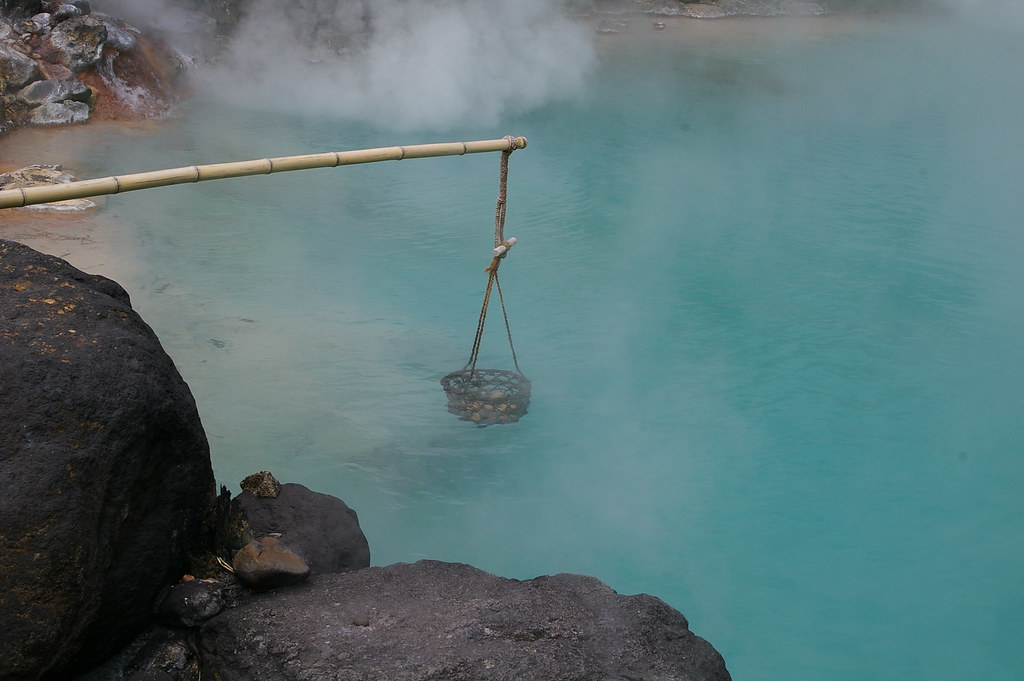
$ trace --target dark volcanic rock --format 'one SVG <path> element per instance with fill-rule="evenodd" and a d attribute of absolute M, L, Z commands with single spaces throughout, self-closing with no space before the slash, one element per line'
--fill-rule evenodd
<path fill-rule="evenodd" d="M 218 614 L 224 609 L 225 605 L 221 586 L 217 581 L 193 580 L 176 584 L 168 590 L 161 600 L 157 608 L 157 616 L 166 625 L 174 627 L 195 627 Z"/>
<path fill-rule="evenodd" d="M 75 681 L 203 681 L 204 677 L 201 673 L 194 631 L 167 628 L 159 625 L 153 625 L 147 629 L 129 645 L 103 664 L 76 678 Z"/>
<path fill-rule="evenodd" d="M 9 16 L 28 16 L 40 12 L 42 8 L 39 0 L 0 0 L 0 16 L 6 15 Z"/>
<path fill-rule="evenodd" d="M 658 599 L 647 595 L 621 596 L 593 577 L 565 574 L 522 581 L 500 578 L 467 565 L 427 561 L 315 577 L 295 588 L 259 595 L 207 622 L 201 641 L 205 676 L 227 681 L 284 681 L 304 679 L 413 681 L 431 679 L 463 681 L 659 679 L 725 681 L 731 678 L 722 659 L 710 644 L 692 633 L 684 616 Z"/>
<path fill-rule="evenodd" d="M 71 4 L 61 4 L 53 11 L 52 16 L 54 23 L 59 23 L 66 20 L 81 16 L 85 13 L 78 6 Z"/>
<path fill-rule="evenodd" d="M 359 526 L 356 512 L 338 498 L 312 491 L 300 484 L 286 483 L 281 485 L 278 496 L 274 498 L 258 498 L 248 491 L 242 491 L 232 502 L 247 521 L 253 538 L 259 538 L 273 534 L 280 535 L 279 539 L 308 564 L 313 574 L 341 572 L 363 568 L 370 565 L 370 554 L 367 540 Z"/>
<path fill-rule="evenodd" d="M 124 290 L 112 280 L 80 272 L 64 261 L 0 239 L 0 580 L 0 679 L 64 679 L 109 655 L 145 628 L 158 593 L 184 573 L 187 554 L 214 499 L 215 488 L 207 443 L 191 393 L 148 325 L 134 311 Z"/>
<path fill-rule="evenodd" d="M 261 498 L 275 498 L 279 495 L 281 488 L 279 481 L 268 471 L 262 471 L 248 476 L 241 481 L 240 486 L 243 491 L 249 492 L 256 497 Z"/>

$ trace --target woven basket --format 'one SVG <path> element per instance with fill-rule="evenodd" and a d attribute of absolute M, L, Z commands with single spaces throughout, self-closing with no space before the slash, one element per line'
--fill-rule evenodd
<path fill-rule="evenodd" d="M 478 369 L 464 369 L 449 374 L 440 381 L 448 397 L 448 410 L 463 420 L 482 426 L 514 422 L 526 414 L 529 403 L 531 383 L 522 373 L 504 370 Z"/>

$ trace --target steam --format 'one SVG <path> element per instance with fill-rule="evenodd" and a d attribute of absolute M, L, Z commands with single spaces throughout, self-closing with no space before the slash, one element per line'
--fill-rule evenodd
<path fill-rule="evenodd" d="M 469 0 L 342 2 L 315 0 L 287 3 L 262 0 L 251 6 L 217 68 L 208 74 L 208 86 L 247 106 L 290 109 L 365 121 L 397 129 L 427 128 L 442 129 L 464 124 L 492 125 L 505 115 L 530 109 L 546 101 L 580 90 L 594 59 L 588 31 L 568 18 L 552 0 Z"/>
<path fill-rule="evenodd" d="M 998 27 L 1005 31 L 1019 32 L 1024 29 L 1024 4 L 1017 0 L 935 0 L 959 19 L 989 27 Z"/>
<path fill-rule="evenodd" d="M 204 55 L 209 54 L 216 44 L 217 25 L 214 19 L 198 12 L 187 9 L 181 0 L 94 0 L 91 4 L 93 10 L 125 21 L 146 33 L 156 35 L 165 40 L 188 61 L 196 61 Z"/>

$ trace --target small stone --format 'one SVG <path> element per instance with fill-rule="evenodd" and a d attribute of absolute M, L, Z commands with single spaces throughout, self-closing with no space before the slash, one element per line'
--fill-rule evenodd
<path fill-rule="evenodd" d="M 52 16 L 53 23 L 59 23 L 65 20 L 84 15 L 83 14 L 82 10 L 74 5 L 70 4 L 61 4 Z"/>
<path fill-rule="evenodd" d="M 72 18 L 82 15 L 83 11 L 74 5 L 66 4 L 64 5 L 60 5 L 53 14 L 53 23 L 58 24 Z"/>
<path fill-rule="evenodd" d="M 267 536 L 257 541 L 250 542 L 235 554 L 232 565 L 237 577 L 254 591 L 261 591 L 296 584 L 305 580 L 310 575 L 310 569 L 307 563 L 276 538 Z"/>
<path fill-rule="evenodd" d="M 35 23 L 39 30 L 44 30 L 50 26 L 52 22 L 52 14 L 44 12 L 33 15 L 30 20 Z"/>
<path fill-rule="evenodd" d="M 170 626 L 177 627 L 195 627 L 219 614 L 225 606 L 221 587 L 215 583 L 195 579 L 177 584 L 170 588 L 158 606 L 157 613 L 161 621 Z"/>
<path fill-rule="evenodd" d="M 275 498 L 279 495 L 281 487 L 277 479 L 269 471 L 261 471 L 261 472 L 249 475 L 241 481 L 240 486 L 243 491 L 247 491 L 257 498 Z"/>

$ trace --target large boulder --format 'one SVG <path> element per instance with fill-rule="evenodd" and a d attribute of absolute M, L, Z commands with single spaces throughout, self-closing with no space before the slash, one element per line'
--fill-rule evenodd
<path fill-rule="evenodd" d="M 63 21 L 55 26 L 46 38 L 51 48 L 56 52 L 63 64 L 76 74 L 99 62 L 103 55 L 103 49 L 107 39 L 107 29 L 103 22 L 90 15 L 83 15 Z"/>
<path fill-rule="evenodd" d="M 370 566 L 370 554 L 367 540 L 359 525 L 357 513 L 336 497 L 312 491 L 299 483 L 280 484 L 277 497 L 258 496 L 249 490 L 242 491 L 232 502 L 235 508 L 248 523 L 252 539 L 257 540 L 273 534 L 308 565 L 312 574 L 350 571 Z"/>
<path fill-rule="evenodd" d="M 17 101 L 30 109 L 29 123 L 40 126 L 54 126 L 85 122 L 89 119 L 90 109 L 89 104 L 93 95 L 92 90 L 87 85 L 73 78 L 38 80 L 23 88 L 17 93 Z"/>
<path fill-rule="evenodd" d="M 255 595 L 205 623 L 200 641 L 204 675 L 224 681 L 285 681 L 306 679 L 414 681 L 432 679 L 455 681 L 508 681 L 526 679 L 549 681 L 580 681 L 596 679 L 673 679 L 677 681 L 726 681 L 731 678 L 721 657 L 708 642 L 692 633 L 684 616 L 658 599 L 647 595 L 623 596 L 593 577 L 563 574 L 523 581 L 501 578 L 464 564 L 425 561 L 312 577 L 303 586 Z"/>
<path fill-rule="evenodd" d="M 193 542 L 205 533 L 204 523 L 216 496 L 207 442 L 192 395 L 149 326 L 135 312 L 125 291 L 110 279 L 83 273 L 64 261 L 0 239 L 0 459 L 0 670 L 0 679 L 64 679 L 105 659 L 146 627 L 160 590 L 182 576 Z"/>

